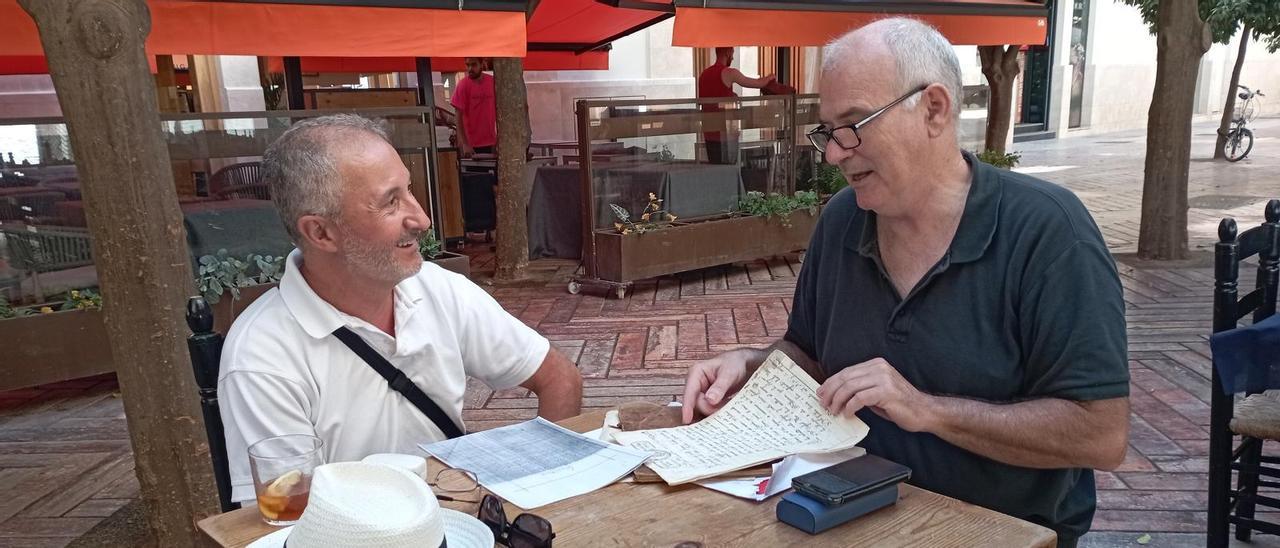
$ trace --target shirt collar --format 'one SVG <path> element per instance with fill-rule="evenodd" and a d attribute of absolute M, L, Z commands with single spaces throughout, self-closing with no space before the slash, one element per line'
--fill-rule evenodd
<path fill-rule="evenodd" d="M 285 305 L 307 334 L 317 339 L 327 337 L 340 327 L 346 326 L 350 327 L 356 319 L 341 312 L 316 294 L 301 273 L 303 258 L 300 249 L 295 249 L 288 255 L 283 276 L 279 285 L 279 290 Z M 395 307 L 398 321 L 407 320 L 408 316 L 398 317 L 402 312 L 410 313 L 425 296 L 421 284 L 413 283 L 415 277 L 411 277 L 395 286 Z"/>
<path fill-rule="evenodd" d="M 1000 175 L 995 168 L 980 161 L 968 151 L 962 151 L 962 155 L 971 168 L 971 182 L 962 216 L 949 250 L 950 263 L 962 263 L 975 261 L 983 255 L 993 238 L 998 224 L 998 213 L 1001 196 Z M 878 251 L 876 227 L 876 214 L 872 211 L 858 209 L 850 224 L 850 235 L 858 234 L 855 247 L 851 238 L 845 241 L 861 255 L 870 257 Z"/>

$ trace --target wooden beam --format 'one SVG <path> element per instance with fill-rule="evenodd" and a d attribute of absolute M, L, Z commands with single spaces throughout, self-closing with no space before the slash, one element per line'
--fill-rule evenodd
<path fill-rule="evenodd" d="M 218 511 L 207 443 L 185 339 L 184 304 L 194 290 L 183 225 L 160 123 L 155 88 L 143 47 L 151 23 L 145 0 L 19 0 L 36 23 L 75 154 L 105 307 L 104 318 L 121 388 L 140 486 L 150 525 L 159 546 L 195 546 L 201 541 L 194 522 Z"/>

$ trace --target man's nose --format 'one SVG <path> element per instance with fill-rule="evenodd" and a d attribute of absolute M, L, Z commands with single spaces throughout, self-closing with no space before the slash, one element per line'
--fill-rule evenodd
<path fill-rule="evenodd" d="M 829 164 L 838 166 L 841 161 L 851 156 L 852 152 L 839 145 L 834 138 L 828 140 L 823 151 L 825 161 Z"/>
<path fill-rule="evenodd" d="M 412 210 L 410 214 L 406 219 L 406 223 L 410 228 L 425 231 L 431 227 L 431 220 L 425 211 L 417 201 L 416 198 L 412 198 Z"/>

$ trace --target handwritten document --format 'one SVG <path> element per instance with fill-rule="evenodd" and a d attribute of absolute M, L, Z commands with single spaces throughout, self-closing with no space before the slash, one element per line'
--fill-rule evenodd
<path fill-rule="evenodd" d="M 850 448 L 863 439 L 868 431 L 867 425 L 858 419 L 831 415 L 821 407 L 817 394 L 818 383 L 782 352 L 774 351 L 745 385 L 722 409 L 700 422 L 681 427 L 616 433 L 613 438 L 621 444 L 653 454 L 647 465 L 671 485 L 695 481 L 767 462 L 796 453 L 830 453 Z"/>

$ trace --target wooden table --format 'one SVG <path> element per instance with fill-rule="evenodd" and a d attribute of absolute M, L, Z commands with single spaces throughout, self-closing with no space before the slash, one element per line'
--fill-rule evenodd
<path fill-rule="evenodd" d="M 533 510 L 552 522 L 556 536 L 553 544 L 559 548 L 582 546 L 672 546 L 689 540 L 707 546 L 961 546 L 1054 547 L 1056 534 L 1047 528 L 905 484 L 901 486 L 898 504 L 813 536 L 775 520 L 775 506 L 781 495 L 759 503 L 740 499 L 694 485 L 672 487 L 661 484 L 614 483 L 606 488 Z M 255 506 L 200 520 L 197 527 L 219 546 L 239 548 L 277 529 L 264 524 Z M 604 413 L 597 410 L 560 422 L 566 427 L 582 433 L 600 427 Z M 448 507 L 474 514 L 477 504 L 444 503 Z M 523 511 L 508 504 L 507 515 L 510 520 Z M 437 461 L 429 459 L 433 471 L 442 465 Z"/>

